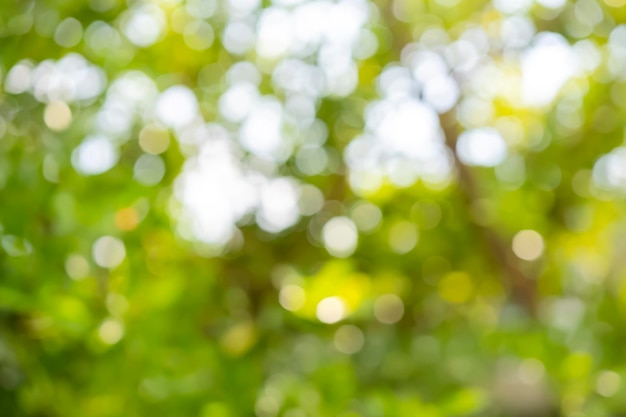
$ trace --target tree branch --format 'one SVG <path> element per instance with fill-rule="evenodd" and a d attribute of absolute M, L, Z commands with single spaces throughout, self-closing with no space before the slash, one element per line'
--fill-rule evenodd
<path fill-rule="evenodd" d="M 498 265 L 502 274 L 503 285 L 509 289 L 511 299 L 523 307 L 530 315 L 534 315 L 536 307 L 536 286 L 535 282 L 527 278 L 519 269 L 508 247 L 496 231 L 491 228 L 474 223 L 478 234 L 489 249 L 492 260 Z M 454 157 L 454 163 L 458 174 L 459 186 L 467 203 L 467 207 L 471 207 L 473 203 L 481 197 L 481 192 L 470 170 L 460 161 L 456 152 L 456 144 L 458 137 L 457 121 L 453 109 L 440 115 L 440 122 L 445 138 L 445 143 L 450 149 Z"/>

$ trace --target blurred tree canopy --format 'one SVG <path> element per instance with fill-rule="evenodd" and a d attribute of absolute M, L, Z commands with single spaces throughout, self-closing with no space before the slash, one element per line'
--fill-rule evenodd
<path fill-rule="evenodd" d="M 0 415 L 53 417 L 182 416 L 214 417 L 541 416 L 594 417 L 626 415 L 626 319 L 626 0 L 3 0 L 0 13 Z"/>

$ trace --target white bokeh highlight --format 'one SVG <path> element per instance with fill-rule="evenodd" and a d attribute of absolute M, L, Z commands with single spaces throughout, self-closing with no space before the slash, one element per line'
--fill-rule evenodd
<path fill-rule="evenodd" d="M 460 135 L 456 146 L 458 157 L 464 164 L 477 166 L 490 167 L 495 166 L 503 162 L 507 154 L 507 148 L 506 143 L 499 132 L 495 129 L 491 128 L 484 128 L 471 130 L 464 132 Z"/>
<path fill-rule="evenodd" d="M 107 137 L 101 136 L 92 136 L 87 138 L 73 151 L 71 160 L 74 167 L 79 173 L 86 175 L 94 175 L 101 174 L 111 169 L 118 162 L 118 151 L 115 145 Z"/>

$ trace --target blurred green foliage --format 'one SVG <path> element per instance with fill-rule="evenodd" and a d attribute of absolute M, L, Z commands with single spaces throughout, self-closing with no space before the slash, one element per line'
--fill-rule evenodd
<path fill-rule="evenodd" d="M 208 417 L 543 416 L 594 417 L 626 415 L 626 366 L 623 359 L 626 309 L 626 205 L 626 25 L 626 3 L 621 0 L 534 1 L 410 0 L 158 0 L 3 0 L 0 13 L 0 416 L 189 416 Z"/>

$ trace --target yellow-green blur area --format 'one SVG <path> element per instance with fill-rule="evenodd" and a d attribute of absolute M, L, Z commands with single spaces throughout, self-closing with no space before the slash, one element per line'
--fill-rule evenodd
<path fill-rule="evenodd" d="M 626 415 L 626 0 L 1 0 L 0 5 L 0 416 L 13 417 L 604 417 Z"/>

